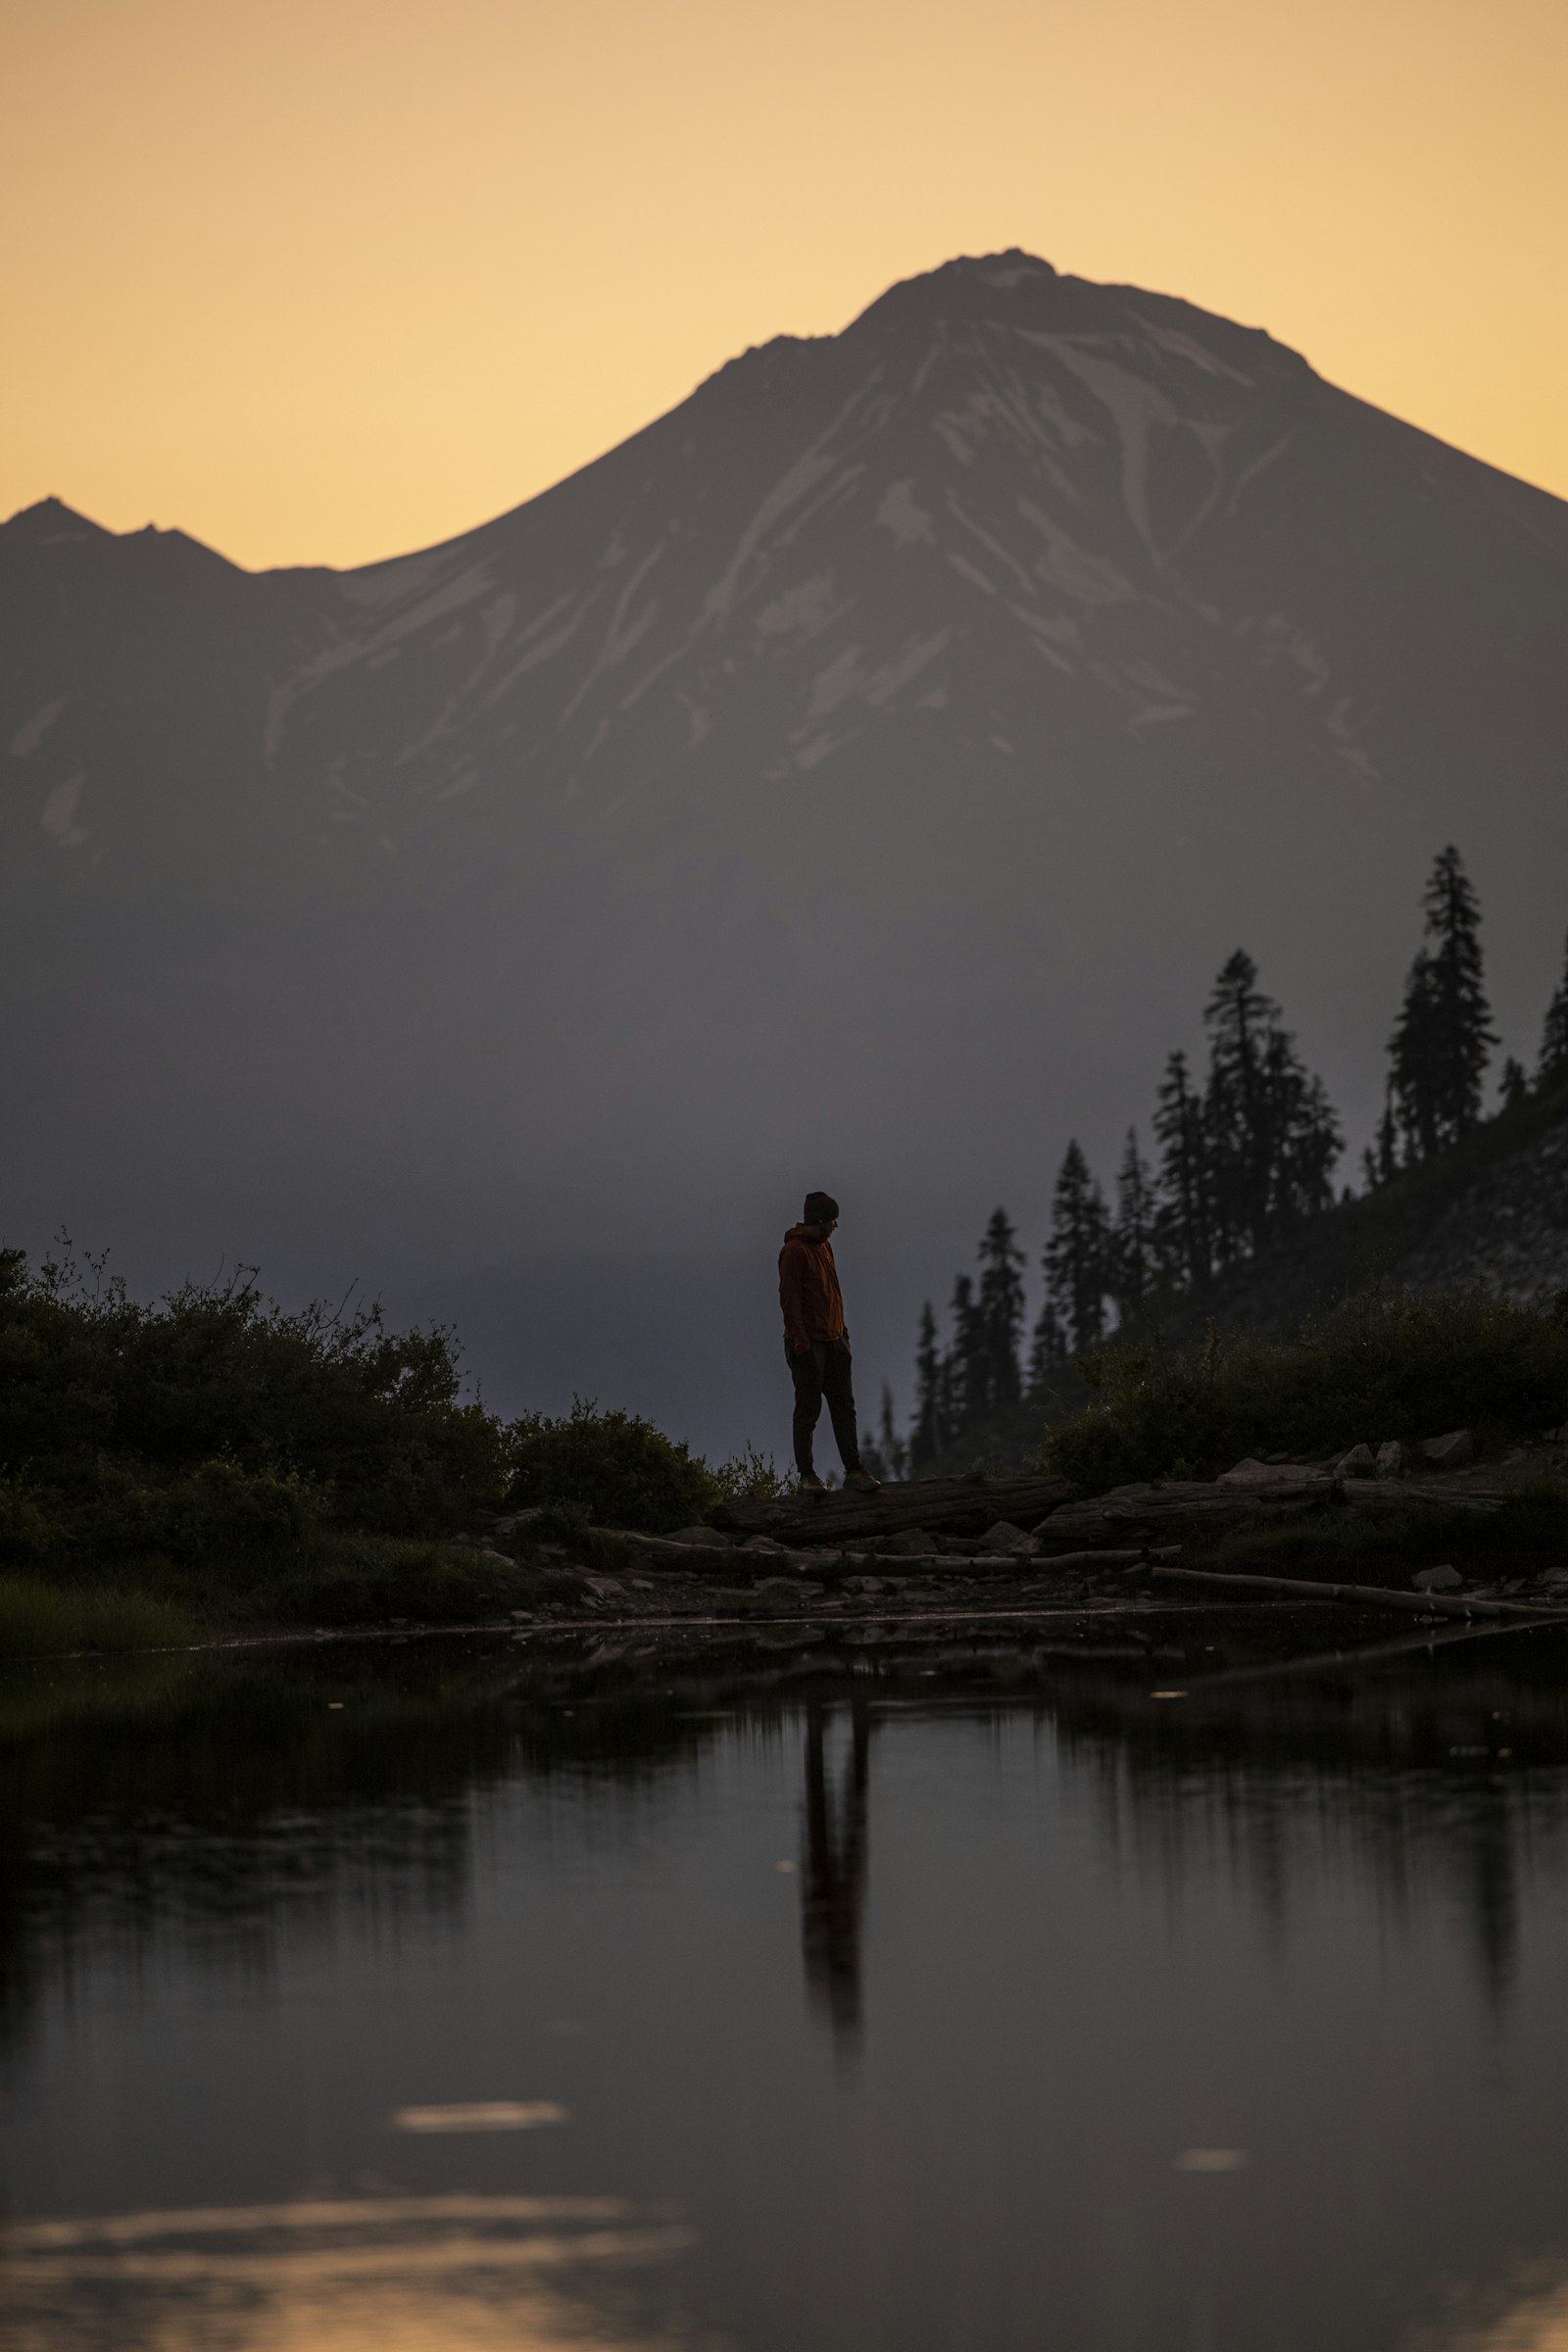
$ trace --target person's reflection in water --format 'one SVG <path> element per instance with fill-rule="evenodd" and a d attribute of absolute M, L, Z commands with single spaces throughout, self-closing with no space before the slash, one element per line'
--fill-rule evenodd
<path fill-rule="evenodd" d="M 857 1692 L 850 1701 L 850 1752 L 834 1788 L 826 1754 L 826 1733 L 832 1710 L 813 1700 L 808 1707 L 806 1749 L 805 1860 L 802 1890 L 802 1935 L 807 1983 L 813 2002 L 827 2014 L 839 2055 L 851 2056 L 858 2046 L 862 2019 L 861 1933 L 866 1872 L 866 1838 L 870 1721 L 866 1693 Z"/>

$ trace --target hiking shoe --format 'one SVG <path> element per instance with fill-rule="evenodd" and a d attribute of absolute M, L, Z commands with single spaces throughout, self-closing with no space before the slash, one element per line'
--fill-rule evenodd
<path fill-rule="evenodd" d="M 872 1494 L 880 1492 L 882 1483 L 861 1465 L 847 1473 L 844 1480 L 845 1487 L 863 1494 Z"/>
<path fill-rule="evenodd" d="M 823 1493 L 827 1491 L 824 1481 L 813 1472 L 800 1474 L 798 1483 L 801 1491 L 808 1493 Z"/>

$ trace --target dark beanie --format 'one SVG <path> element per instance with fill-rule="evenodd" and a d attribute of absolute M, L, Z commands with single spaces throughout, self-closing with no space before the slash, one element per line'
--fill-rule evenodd
<path fill-rule="evenodd" d="M 826 1223 L 839 1217 L 839 1204 L 833 1197 L 825 1192 L 813 1191 L 806 1196 L 803 1221 L 808 1224 Z"/>

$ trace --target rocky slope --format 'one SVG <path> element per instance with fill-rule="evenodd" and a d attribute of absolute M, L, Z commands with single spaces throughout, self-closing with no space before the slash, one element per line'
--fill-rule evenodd
<path fill-rule="evenodd" d="M 1461 1145 L 1368 1196 L 1345 1203 L 1251 1262 L 1234 1270 L 1176 1316 L 1176 1328 L 1198 1330 L 1207 1317 L 1284 1331 L 1313 1309 L 1369 1284 L 1438 1291 L 1479 1286 L 1523 1303 L 1542 1303 L 1568 1287 L 1568 1089 L 1557 1087 L 1491 1119 Z"/>

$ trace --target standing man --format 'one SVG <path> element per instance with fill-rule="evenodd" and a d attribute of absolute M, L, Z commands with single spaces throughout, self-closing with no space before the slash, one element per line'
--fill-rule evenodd
<path fill-rule="evenodd" d="M 802 1490 L 820 1493 L 824 1486 L 813 1467 L 813 1435 L 825 1396 L 848 1489 L 875 1493 L 881 1484 L 861 1465 L 858 1449 L 851 1352 L 831 1242 L 839 1217 L 838 1203 L 826 1193 L 812 1192 L 806 1197 L 803 1222 L 787 1230 L 779 1258 L 779 1290 L 785 1329 L 785 1348 L 795 1387 L 793 1426 L 794 1452 Z"/>

